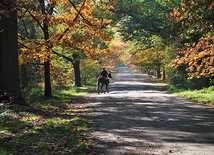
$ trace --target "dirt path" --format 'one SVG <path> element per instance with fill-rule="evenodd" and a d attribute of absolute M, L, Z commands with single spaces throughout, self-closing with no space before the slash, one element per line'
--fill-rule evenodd
<path fill-rule="evenodd" d="M 113 83 L 110 84 L 110 93 L 98 95 L 99 94 L 93 93 L 89 94 L 88 97 L 92 104 L 94 110 L 92 114 L 94 118 L 96 127 L 95 130 L 94 135 L 99 147 L 102 151 L 96 154 L 113 155 L 164 155 L 168 154 L 179 155 L 214 155 L 214 109 L 210 107 L 190 101 L 186 99 L 167 93 L 145 79 L 148 75 L 139 74 L 133 74 L 130 69 L 124 67 L 120 67 L 117 75 Z"/>

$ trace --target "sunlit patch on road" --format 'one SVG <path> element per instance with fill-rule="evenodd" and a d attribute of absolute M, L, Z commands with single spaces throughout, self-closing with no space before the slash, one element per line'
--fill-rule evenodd
<path fill-rule="evenodd" d="M 195 154 L 199 155 L 204 154 L 211 155 L 214 151 L 214 118 L 214 110 L 205 107 L 190 100 L 170 94 L 161 87 L 149 82 L 146 78 L 149 75 L 135 74 L 130 71 L 130 69 L 124 67 L 118 69 L 118 73 L 113 82 L 109 86 L 109 93 L 99 95 L 95 93 L 90 95 L 93 100 L 92 106 L 94 109 L 92 116 L 94 118 L 96 126 L 97 127 L 94 133 L 98 146 L 104 150 L 104 154 L 115 154 L 119 155 L 128 154 L 142 155 L 146 154 L 159 155 L 165 154 L 182 155 L 191 155 Z"/>

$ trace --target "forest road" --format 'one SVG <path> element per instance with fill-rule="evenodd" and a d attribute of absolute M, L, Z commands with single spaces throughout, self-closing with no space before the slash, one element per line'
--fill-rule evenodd
<path fill-rule="evenodd" d="M 89 93 L 87 97 L 91 104 L 92 108 L 92 117 L 95 123 L 95 130 L 93 134 L 100 151 L 96 154 L 111 155 L 190 155 L 214 155 L 214 108 L 210 106 L 205 105 L 180 97 L 168 93 L 148 80 L 148 75 L 140 73 L 134 73 L 130 68 L 124 67 L 118 67 L 118 73 L 114 79 L 114 80 L 109 86 L 110 92 L 105 94 Z"/>

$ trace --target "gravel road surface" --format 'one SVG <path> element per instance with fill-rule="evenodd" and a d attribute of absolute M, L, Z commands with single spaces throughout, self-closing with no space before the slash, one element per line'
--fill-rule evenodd
<path fill-rule="evenodd" d="M 118 67 L 118 73 L 109 87 L 110 91 L 109 93 L 103 94 L 91 93 L 87 96 L 91 103 L 93 111 L 92 116 L 95 122 L 95 130 L 93 134 L 97 143 L 99 150 L 96 154 L 111 155 L 190 155 L 214 155 L 214 107 L 209 106 L 167 93 L 163 88 L 159 87 L 152 82 L 148 80 L 148 75 L 141 73 L 134 73 L 130 68 L 124 67 Z"/>

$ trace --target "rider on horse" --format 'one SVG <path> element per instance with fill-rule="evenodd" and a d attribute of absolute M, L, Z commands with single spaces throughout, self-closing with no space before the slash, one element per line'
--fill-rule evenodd
<path fill-rule="evenodd" d="M 101 75 L 109 84 L 111 77 L 112 79 L 111 75 L 111 72 L 108 73 L 104 67 L 101 73 Z"/>
<path fill-rule="evenodd" d="M 107 80 L 110 80 L 108 78 L 108 74 L 106 70 L 105 69 L 104 67 L 101 73 L 102 77 L 103 77 Z"/>
<path fill-rule="evenodd" d="M 108 86 L 110 82 L 110 79 L 108 78 L 112 78 L 111 73 L 111 72 L 108 73 L 105 69 L 104 67 L 101 73 L 100 73 L 101 75 L 102 76 L 98 77 L 97 81 L 98 95 L 100 92 L 99 93 L 101 87 L 101 91 L 105 93 L 106 92 L 108 92 Z M 106 89 L 104 92 L 102 88 L 103 88 L 103 85 L 107 86 L 106 87 Z M 101 82 L 101 86 L 100 88 L 100 84 Z"/>

